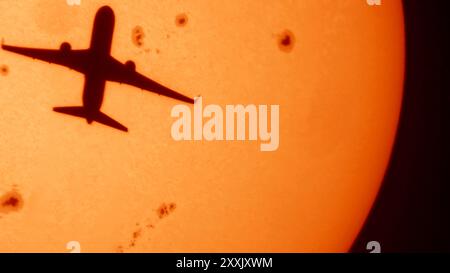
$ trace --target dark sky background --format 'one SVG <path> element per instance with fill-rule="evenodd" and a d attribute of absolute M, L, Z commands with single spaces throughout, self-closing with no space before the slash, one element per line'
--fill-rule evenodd
<path fill-rule="evenodd" d="M 447 121 L 443 120 L 442 110 L 449 104 L 449 51 L 450 16 L 448 6 L 450 1 L 428 0 L 404 0 L 404 6 L 406 29 L 407 54 L 406 73 L 402 112 L 395 145 L 391 159 L 381 190 L 363 229 L 352 247 L 352 252 L 367 252 L 366 247 L 367 242 L 375 240 L 381 244 L 381 252 L 450 252 L 450 214 L 449 205 L 450 193 L 448 184 L 450 180 L 444 181 L 443 171 L 448 168 L 448 135 L 446 130 L 444 144 L 443 125 L 447 126 Z"/>

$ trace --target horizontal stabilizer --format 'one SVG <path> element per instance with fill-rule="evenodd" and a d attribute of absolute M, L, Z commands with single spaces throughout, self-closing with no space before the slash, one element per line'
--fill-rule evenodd
<path fill-rule="evenodd" d="M 91 121 L 95 121 L 97 122 L 116 129 L 126 132 L 128 132 L 128 129 L 123 125 L 113 119 L 105 114 L 98 112 L 92 115 L 88 116 L 84 107 L 56 107 L 52 109 L 56 112 L 64 114 L 78 117 L 87 119 L 90 124 Z"/>
<path fill-rule="evenodd" d="M 103 124 L 114 128 L 125 132 L 128 132 L 128 129 L 124 126 L 110 117 L 105 114 L 98 112 L 95 117 L 95 121 Z"/>
<path fill-rule="evenodd" d="M 84 107 L 57 107 L 53 108 L 54 111 L 60 113 L 74 116 L 82 118 L 87 118 Z"/>

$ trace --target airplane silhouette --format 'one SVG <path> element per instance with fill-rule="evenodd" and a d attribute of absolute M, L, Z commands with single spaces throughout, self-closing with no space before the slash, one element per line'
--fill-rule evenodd
<path fill-rule="evenodd" d="M 124 65 L 110 55 L 112 43 L 115 21 L 115 16 L 113 10 L 108 6 L 103 6 L 97 12 L 94 23 L 90 47 L 84 50 L 72 50 L 71 45 L 66 42 L 62 43 L 59 50 L 55 50 L 26 48 L 4 45 L 2 40 L 2 49 L 8 51 L 44 61 L 68 67 L 85 75 L 85 82 L 83 94 L 83 106 L 67 107 L 56 107 L 52 109 L 56 112 L 83 118 L 90 124 L 94 121 L 114 128 L 122 131 L 129 132 L 126 127 L 100 111 L 104 96 L 106 81 L 116 82 L 126 84 L 178 100 L 188 103 L 194 103 L 193 99 L 178 93 L 136 72 L 136 67 L 134 62 L 128 60 Z"/>

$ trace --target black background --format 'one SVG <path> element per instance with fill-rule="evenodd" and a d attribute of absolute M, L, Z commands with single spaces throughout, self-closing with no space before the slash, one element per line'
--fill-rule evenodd
<path fill-rule="evenodd" d="M 447 123 L 443 118 L 442 112 L 450 102 L 448 81 L 449 69 L 449 22 L 450 14 L 447 1 L 411 0 L 404 0 L 404 7 L 406 30 L 406 73 L 402 111 L 396 139 L 390 163 L 379 194 L 365 225 L 352 247 L 352 252 L 367 252 L 366 243 L 373 240 L 380 242 L 382 252 L 450 252 L 450 212 L 447 199 L 450 198 L 448 180 L 444 182 L 443 173 L 448 167 L 448 131 L 445 131 L 445 140 L 442 134 Z"/>

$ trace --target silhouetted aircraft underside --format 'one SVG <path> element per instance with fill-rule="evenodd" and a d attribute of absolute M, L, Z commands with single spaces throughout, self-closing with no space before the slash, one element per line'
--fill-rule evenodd
<path fill-rule="evenodd" d="M 8 51 L 50 63 L 61 65 L 77 71 L 85 75 L 85 84 L 83 94 L 83 106 L 67 107 L 55 107 L 54 110 L 56 112 L 83 118 L 90 124 L 94 121 L 124 131 L 128 131 L 128 129 L 117 121 L 100 112 L 100 110 L 103 100 L 106 81 L 116 82 L 129 85 L 181 101 L 188 103 L 194 103 L 193 99 L 181 94 L 162 85 L 152 80 L 137 72 L 134 62 L 129 61 L 124 64 L 115 59 L 110 55 L 115 22 L 115 18 L 113 10 L 108 6 L 104 6 L 98 10 L 94 23 L 90 48 L 83 50 L 72 50 L 71 46 L 67 43 L 63 43 L 59 49 L 55 50 L 44 49 L 26 48 L 7 45 L 2 44 L 2 49 Z"/>

